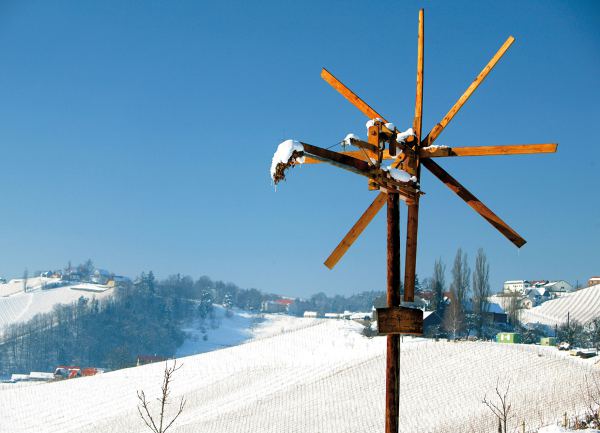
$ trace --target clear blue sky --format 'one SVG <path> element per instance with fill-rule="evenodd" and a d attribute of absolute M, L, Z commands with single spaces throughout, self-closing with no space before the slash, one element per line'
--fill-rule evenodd
<path fill-rule="evenodd" d="M 204 274 L 248 287 L 292 295 L 308 295 L 318 291 L 346 294 L 385 287 L 385 224 L 383 211 L 333 272 L 321 263 L 374 197 L 363 179 L 326 165 L 295 168 L 275 193 L 269 177 L 270 158 L 280 140 L 294 138 L 327 148 L 350 132 L 364 135 L 365 117 L 321 80 L 320 69 L 325 66 L 402 130 L 413 123 L 418 8 L 425 7 L 425 52 L 424 128 L 426 132 L 441 118 L 509 35 L 516 36 L 515 44 L 440 137 L 438 145 L 484 145 L 559 142 L 556 155 L 447 159 L 439 162 L 529 241 L 520 252 L 431 175 L 423 175 L 418 272 L 422 278 L 430 274 L 434 259 L 442 256 L 449 268 L 457 247 L 464 248 L 472 261 L 478 246 L 486 248 L 494 290 L 506 279 L 565 279 L 573 282 L 600 274 L 600 145 L 596 132 L 600 118 L 600 3 L 591 1 L 438 2 L 280 1 L 263 2 L 2 1 L 0 9 L 0 276 L 15 277 L 27 269 L 55 268 L 92 258 L 99 266 L 130 276 L 151 268 L 159 277 L 178 272 L 196 277 Z"/>

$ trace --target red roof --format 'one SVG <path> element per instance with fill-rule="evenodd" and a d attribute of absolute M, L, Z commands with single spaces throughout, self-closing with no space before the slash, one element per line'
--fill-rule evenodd
<path fill-rule="evenodd" d="M 291 299 L 278 299 L 274 301 L 276 302 L 276 303 L 284 305 L 290 305 L 295 301 Z"/>

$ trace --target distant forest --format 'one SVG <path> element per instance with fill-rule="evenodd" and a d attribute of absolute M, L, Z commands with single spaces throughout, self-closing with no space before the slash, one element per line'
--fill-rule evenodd
<path fill-rule="evenodd" d="M 20 373 L 34 371 L 52 371 L 58 365 L 90 366 L 111 369 L 118 369 L 134 365 L 138 355 L 154 355 L 171 358 L 187 336 L 181 329 L 195 320 L 208 321 L 214 318 L 213 304 L 220 304 L 228 308 L 236 307 L 251 311 L 260 311 L 262 301 L 278 299 L 278 295 L 264 293 L 256 289 L 241 289 L 234 284 L 214 281 L 204 275 L 195 281 L 190 277 L 177 275 L 158 281 L 150 271 L 141 275 L 134 283 L 124 287 L 117 287 L 113 296 L 100 301 L 88 296 L 79 298 L 78 302 L 68 305 L 56 305 L 52 312 L 37 315 L 27 322 L 10 325 L 6 328 L 0 346 L 0 374 Z M 306 300 L 299 300 L 293 304 L 290 314 L 301 315 L 307 310 L 324 312 L 370 311 L 376 297 L 381 296 L 383 292 L 364 292 L 350 297 L 338 296 L 329 297 L 322 293 L 316 294 Z"/>

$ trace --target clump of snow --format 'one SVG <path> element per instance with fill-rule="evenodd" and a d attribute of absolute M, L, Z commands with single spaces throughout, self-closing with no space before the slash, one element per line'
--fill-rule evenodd
<path fill-rule="evenodd" d="M 352 144 L 352 140 L 362 140 L 358 136 L 352 133 L 348 133 L 345 137 L 342 142 L 344 146 L 347 146 Z"/>
<path fill-rule="evenodd" d="M 395 130 L 395 125 L 393 123 L 389 122 L 390 123 L 386 123 L 384 126 L 390 130 L 393 131 Z"/>
<path fill-rule="evenodd" d="M 382 167 L 382 170 L 388 172 L 391 177 L 396 180 L 400 182 L 417 182 L 416 176 L 412 176 L 407 172 L 401 169 L 394 168 L 390 166 Z"/>
<path fill-rule="evenodd" d="M 450 146 L 442 145 L 431 145 L 429 146 L 421 148 L 424 150 L 431 149 L 448 149 L 449 147 Z"/>
<path fill-rule="evenodd" d="M 270 172 L 273 180 L 275 184 L 284 178 L 284 172 L 287 167 L 297 164 L 301 164 L 304 163 L 304 147 L 300 142 L 289 139 L 279 144 L 277 149 L 273 156 Z"/>
<path fill-rule="evenodd" d="M 408 138 L 415 135 L 413 128 L 410 128 L 405 131 L 397 133 L 396 140 L 399 143 L 405 143 Z"/>
<path fill-rule="evenodd" d="M 375 125 L 376 122 L 383 122 L 383 119 L 379 118 L 373 118 L 366 122 L 366 127 L 367 129 Z"/>

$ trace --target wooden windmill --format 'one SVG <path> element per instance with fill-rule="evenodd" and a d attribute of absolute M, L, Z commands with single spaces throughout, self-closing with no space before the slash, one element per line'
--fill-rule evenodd
<path fill-rule="evenodd" d="M 271 173 L 275 183 L 284 178 L 286 169 L 299 163 L 316 163 L 325 162 L 366 177 L 370 189 L 381 191 L 324 263 L 331 270 L 383 206 L 387 203 L 387 308 L 378 309 L 378 333 L 387 336 L 386 397 L 386 433 L 397 433 L 399 425 L 399 391 L 398 387 L 399 369 L 399 334 L 422 334 L 423 319 L 421 310 L 401 306 L 400 291 L 399 199 L 403 200 L 408 207 L 403 302 L 409 303 L 414 301 L 419 201 L 422 194 L 420 189 L 421 165 L 426 168 L 517 247 L 523 246 L 526 242 L 522 237 L 433 160 L 434 158 L 471 156 L 554 153 L 558 144 L 544 144 L 462 147 L 435 146 L 435 141 L 515 40 L 510 36 L 439 123 L 426 135 L 422 135 L 423 84 L 424 68 L 424 11 L 420 9 L 419 16 L 415 113 L 412 128 L 405 132 L 400 132 L 380 114 L 325 69 L 321 73 L 322 78 L 370 119 L 368 123 L 368 140 L 364 141 L 350 135 L 344 140 L 359 149 L 352 151 L 336 152 L 308 144 L 289 140 L 281 144 L 274 157 Z M 393 160 L 390 166 L 382 166 L 384 160 Z"/>

